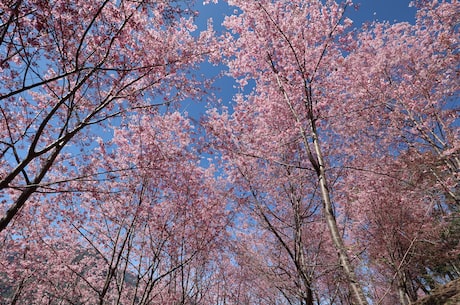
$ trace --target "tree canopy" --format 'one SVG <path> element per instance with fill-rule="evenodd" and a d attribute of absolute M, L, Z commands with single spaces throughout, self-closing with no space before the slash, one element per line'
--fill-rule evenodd
<path fill-rule="evenodd" d="M 417 10 L 414 23 L 377 21 L 355 25 L 348 12 L 357 8 L 351 1 L 288 0 L 224 1 L 231 9 L 221 25 L 196 26 L 199 6 L 191 1 L 109 0 L 12 0 L 0 2 L 0 304 L 248 304 L 298 305 L 329 304 L 407 304 L 439 295 L 436 287 L 460 279 L 459 103 L 459 5 L 457 1 L 412 1 Z M 221 100 L 214 76 L 202 71 L 211 64 L 236 84 L 233 100 Z M 207 107 L 199 116 L 190 107 Z"/>

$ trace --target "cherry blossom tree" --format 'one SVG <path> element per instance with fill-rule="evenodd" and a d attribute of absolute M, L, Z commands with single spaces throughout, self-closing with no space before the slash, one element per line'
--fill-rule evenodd
<path fill-rule="evenodd" d="M 228 168 L 230 183 L 243 186 L 239 193 L 254 193 L 254 185 L 262 203 L 282 208 L 282 200 L 275 200 L 279 195 L 270 194 L 266 189 L 280 190 L 284 184 L 283 175 L 267 175 L 267 166 L 303 170 L 317 178 L 304 181 L 310 184 L 310 196 L 316 195 L 322 201 L 324 220 L 328 227 L 352 296 L 352 303 L 363 304 L 367 302 L 358 278 L 366 282 L 376 275 L 375 270 L 386 269 L 385 284 L 378 286 L 368 286 L 366 290 L 368 297 L 391 303 L 399 299 L 402 304 L 417 298 L 427 284 L 420 271 L 430 269 L 429 262 L 447 248 L 438 241 L 448 220 L 458 205 L 458 108 L 458 55 L 455 46 L 458 42 L 457 3 L 430 1 L 416 2 L 419 7 L 416 25 L 376 23 L 349 32 L 351 22 L 342 15 L 349 1 L 341 5 L 331 1 L 259 1 L 255 2 L 227 1 L 239 10 L 224 22 L 230 31 L 227 56 L 230 73 L 239 80 L 243 92 L 246 85 L 255 86 L 250 94 L 236 96 L 231 111 L 211 111 L 210 128 L 218 140 L 216 148 L 223 152 Z M 360 226 L 368 233 L 365 237 L 353 229 Z M 257 220 L 271 228 L 262 213 Z M 451 260 L 457 251 L 453 245 L 449 250 Z M 250 184 L 237 181 L 249 176 Z M 385 255 L 382 262 L 375 255 Z M 439 219 L 439 210 L 446 214 Z M 373 235 L 379 236 L 367 241 Z M 391 300 L 387 298 L 400 294 Z"/>
<path fill-rule="evenodd" d="M 353 221 L 350 227 L 354 237 L 366 250 L 366 258 L 370 276 L 369 284 L 374 290 L 373 295 L 383 304 L 393 304 L 397 303 L 406 304 L 417 299 L 422 290 L 427 293 L 432 283 L 434 261 L 455 261 L 458 250 L 441 237 L 447 225 L 446 219 L 440 217 L 435 205 L 442 201 L 442 196 L 433 186 L 433 180 L 427 175 L 417 171 L 413 163 L 396 162 L 390 157 L 379 159 L 379 165 L 370 170 L 369 164 L 360 165 L 370 171 L 361 171 L 359 178 L 351 173 L 344 179 L 350 187 L 345 191 L 347 203 L 346 213 Z"/>
<path fill-rule="evenodd" d="M 265 304 L 312 304 L 329 301 L 333 303 L 339 297 L 336 288 L 342 283 L 343 275 L 337 265 L 337 258 L 327 235 L 327 229 L 321 215 L 321 201 L 316 194 L 319 190 L 314 188 L 315 177 L 314 173 L 286 165 L 280 166 L 259 158 L 247 158 L 247 156 L 232 155 L 234 170 L 231 183 L 239 194 L 238 224 L 235 239 L 232 243 L 235 259 L 238 263 L 239 272 L 245 287 L 245 296 L 260 300 Z M 289 160 L 294 157 L 286 154 L 283 159 Z M 291 147 L 290 151 L 295 153 L 299 147 Z M 345 287 L 342 292 L 348 291 Z"/>
<path fill-rule="evenodd" d="M 79 167 L 86 171 L 105 171 L 103 175 L 92 173 L 89 179 L 69 181 L 56 196 L 47 196 L 45 201 L 39 196 L 33 195 L 2 241 L 1 265 L 5 271 L 3 285 L 9 287 L 8 293 L 2 294 L 5 302 L 22 304 L 32 300 L 39 304 L 56 304 L 62 302 L 72 304 L 90 303 L 97 304 L 129 303 L 134 304 L 197 304 L 210 297 L 206 279 L 212 276 L 212 265 L 219 246 L 224 243 L 226 222 L 225 197 L 220 193 L 212 168 L 206 170 L 199 166 L 199 155 L 191 146 L 191 125 L 176 112 L 151 120 L 152 114 L 129 118 L 124 126 L 116 130 L 113 142 L 100 144 L 87 168 Z"/>
<path fill-rule="evenodd" d="M 33 193 L 43 191 L 42 187 L 54 184 L 47 176 L 58 164 L 64 162 L 63 154 L 82 149 L 82 157 L 91 150 L 91 132 L 104 126 L 107 120 L 115 118 L 124 112 L 171 103 L 186 96 L 195 96 L 203 88 L 187 76 L 187 70 L 203 59 L 203 55 L 210 50 L 206 47 L 210 34 L 194 35 L 193 14 L 188 8 L 189 3 L 178 1 L 22 1 L 13 1 L 3 1 L 0 5 L 1 16 L 0 41 L 0 122 L 1 126 L 0 171 L 1 208 L 0 231 L 4 230 L 22 208 Z"/>
<path fill-rule="evenodd" d="M 349 124 L 340 123 L 333 127 L 349 145 L 348 149 L 354 152 L 353 169 L 347 173 L 347 187 L 343 188 L 349 197 L 344 199 L 349 205 L 357 226 L 366 233 L 362 243 L 367 243 L 370 256 L 376 262 L 375 269 L 387 274 L 383 277 L 387 285 L 395 285 L 394 289 L 386 288 L 383 294 L 388 297 L 389 291 L 398 292 L 401 305 L 417 300 L 419 293 L 428 293 L 434 286 L 436 275 L 442 283 L 447 274 L 437 275 L 435 264 L 456 266 L 459 246 L 443 237 L 454 219 L 458 218 L 458 169 L 460 165 L 458 155 L 459 136 L 458 131 L 458 56 L 453 45 L 458 44 L 458 21 L 456 3 L 419 2 L 416 24 L 401 23 L 390 25 L 386 23 L 375 23 L 357 39 L 359 46 L 347 59 L 343 67 L 346 78 L 337 79 L 337 92 L 341 91 L 348 99 L 362 103 L 350 103 L 345 115 Z M 360 89 L 343 91 L 343 85 Z M 364 141 L 369 146 L 365 149 L 359 148 Z M 456 270 L 449 275 L 452 280 Z M 395 303 L 389 298 L 388 304 Z"/>
<path fill-rule="evenodd" d="M 356 29 L 346 16 L 352 1 L 312 0 L 226 0 L 236 10 L 223 21 L 228 32 L 217 38 L 211 28 L 197 33 L 191 1 L 133 1 L 11 0 L 0 4 L 0 303 L 23 304 L 301 304 L 408 304 L 448 280 L 460 277 L 459 172 L 458 1 L 413 1 L 418 10 L 415 24 L 374 22 Z M 227 109 L 214 103 L 203 122 L 203 129 L 179 107 L 182 99 L 202 96 L 210 81 L 201 82 L 190 72 L 206 59 L 225 63 L 240 89 Z"/>
<path fill-rule="evenodd" d="M 210 297 L 213 258 L 225 234 L 225 196 L 221 194 L 212 169 L 202 167 L 191 125 L 179 114 L 173 111 L 175 103 L 187 97 L 197 97 L 206 84 L 195 82 L 189 71 L 210 52 L 211 31 L 196 33 L 190 3 L 183 1 L 5 1 L 0 4 L 1 19 L 0 38 L 0 121 L 1 145 L 0 162 L 1 215 L 0 277 L 2 303 L 71 304 L 156 304 L 185 304 L 198 303 Z"/>
<path fill-rule="evenodd" d="M 229 67 L 232 74 L 240 79 L 240 83 L 243 87 L 249 80 L 255 80 L 255 88 L 253 93 L 245 97 L 241 95 L 236 98 L 233 116 L 215 114 L 214 120 L 226 120 L 225 126 L 212 124 L 216 134 L 224 138 L 225 145 L 230 147 L 231 154 L 255 158 L 259 158 L 278 164 L 310 171 L 316 178 L 307 182 L 312 183 L 310 190 L 318 189 L 317 197 L 321 198 L 323 215 L 356 304 L 366 304 L 366 299 L 357 279 L 340 231 L 331 198 L 331 185 L 326 176 L 326 171 L 333 159 L 328 160 L 330 140 L 320 138 L 322 127 L 320 120 L 320 109 L 317 105 L 320 98 L 328 101 L 334 97 L 323 97 L 324 93 L 331 84 L 328 76 L 333 73 L 338 62 L 342 60 L 342 48 L 347 39 L 344 31 L 351 21 L 342 18 L 348 2 L 340 5 L 330 0 L 323 4 L 319 1 L 259 1 L 255 2 L 229 1 L 229 4 L 236 5 L 242 12 L 226 19 L 225 24 L 237 37 L 231 41 Z M 296 154 L 281 154 L 283 150 L 287 151 L 296 149 Z M 335 179 L 332 173 L 331 179 Z"/>

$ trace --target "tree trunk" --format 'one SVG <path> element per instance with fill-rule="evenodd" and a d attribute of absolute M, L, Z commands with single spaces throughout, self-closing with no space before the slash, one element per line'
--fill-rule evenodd
<path fill-rule="evenodd" d="M 336 218 L 334 214 L 327 181 L 325 171 L 324 161 L 322 155 L 320 144 L 318 139 L 315 121 L 311 119 L 311 134 L 316 155 L 317 161 L 316 169 L 323 203 L 323 208 L 326 221 L 333 243 L 338 253 L 339 259 L 344 272 L 348 280 L 352 295 L 356 305 L 368 305 L 368 304 L 361 286 L 357 280 L 354 270 L 349 258 L 341 235 L 338 228 Z"/>

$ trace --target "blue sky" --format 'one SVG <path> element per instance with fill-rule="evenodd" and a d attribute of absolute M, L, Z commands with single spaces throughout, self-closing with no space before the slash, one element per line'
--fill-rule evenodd
<path fill-rule="evenodd" d="M 378 20 L 381 21 L 386 20 L 391 22 L 398 21 L 406 21 L 413 22 L 416 11 L 414 7 L 409 7 L 410 0 L 364 0 L 354 3 L 360 6 L 356 12 L 352 9 L 349 10 L 350 18 L 354 20 L 356 25 L 358 25 L 366 21 Z M 234 11 L 222 0 L 217 4 L 209 4 L 203 6 L 201 2 L 196 5 L 197 9 L 201 12 L 198 21 L 200 26 L 205 26 L 208 18 L 212 17 L 214 21 L 214 24 L 217 28 L 223 20 L 225 14 L 230 14 Z"/>
<path fill-rule="evenodd" d="M 364 0 L 360 2 L 356 2 L 359 4 L 359 10 L 355 11 L 350 11 L 350 18 L 354 20 L 356 25 L 366 21 L 374 21 L 372 20 L 395 22 L 407 21 L 413 23 L 415 19 L 416 8 L 408 6 L 411 1 L 403 0 Z"/>

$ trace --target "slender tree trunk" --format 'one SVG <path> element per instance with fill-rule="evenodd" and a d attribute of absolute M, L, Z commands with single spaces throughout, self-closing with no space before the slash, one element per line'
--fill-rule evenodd
<path fill-rule="evenodd" d="M 411 303 L 410 297 L 409 297 L 405 282 L 405 277 L 404 273 L 399 270 L 397 271 L 397 275 L 398 293 L 401 305 L 407 305 Z"/>
<path fill-rule="evenodd" d="M 317 131 L 316 124 L 316 120 L 313 114 L 313 102 L 311 86 L 305 85 L 305 103 L 307 113 L 309 117 L 310 128 L 311 128 L 309 137 L 306 130 L 302 126 L 302 121 L 294 107 L 284 87 L 281 79 L 270 54 L 267 54 L 268 62 L 276 78 L 280 91 L 294 118 L 299 125 L 300 134 L 303 139 L 307 154 L 310 161 L 317 174 L 321 192 L 323 207 L 327 225 L 334 245 L 338 253 L 339 259 L 348 281 L 352 295 L 356 305 L 368 305 L 367 301 L 361 286 L 357 279 L 352 265 L 349 258 L 341 235 L 339 231 L 334 213 L 325 172 L 325 166 Z M 314 156 L 310 147 L 308 137 L 313 141 L 313 149 L 316 155 Z M 305 84 L 309 82 L 305 80 Z"/>
<path fill-rule="evenodd" d="M 406 293 L 404 288 L 398 285 L 398 292 L 401 305 L 406 305 L 410 304 L 409 298 L 408 297 Z"/>
<path fill-rule="evenodd" d="M 339 231 L 335 215 L 334 215 L 332 203 L 330 197 L 330 193 L 326 177 L 324 161 L 317 133 L 315 121 L 311 119 L 311 134 L 318 164 L 316 169 L 323 203 L 323 208 L 327 225 L 330 232 L 333 243 L 338 253 L 340 262 L 344 272 L 347 277 L 353 298 L 356 305 L 368 305 L 368 304 L 361 286 L 357 279 L 352 265 L 349 258 L 341 235 Z"/>
<path fill-rule="evenodd" d="M 300 208 L 300 204 L 297 200 L 293 199 L 293 205 L 295 221 L 295 226 L 296 228 L 294 236 L 295 244 L 295 263 L 298 275 L 303 283 L 304 289 L 302 289 L 301 294 L 303 300 L 305 305 L 313 305 L 313 295 L 311 287 L 311 280 L 308 275 L 306 268 L 305 258 L 304 254 L 302 236 L 302 224 Z"/>

